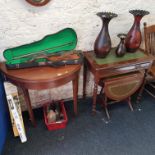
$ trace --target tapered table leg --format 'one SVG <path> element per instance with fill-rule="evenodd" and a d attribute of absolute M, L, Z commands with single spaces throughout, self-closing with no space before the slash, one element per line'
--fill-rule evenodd
<path fill-rule="evenodd" d="M 73 89 L 73 93 L 74 107 L 74 113 L 76 116 L 78 112 L 77 111 L 77 105 L 78 91 L 78 78 L 79 80 L 78 76 L 78 74 L 75 79 L 72 81 Z"/>
<path fill-rule="evenodd" d="M 87 67 L 86 60 L 84 58 L 84 62 L 83 73 L 83 99 L 85 99 L 86 95 L 86 88 L 87 74 Z"/>
<path fill-rule="evenodd" d="M 23 92 L 25 101 L 27 106 L 30 119 L 34 127 L 36 127 L 36 122 L 34 116 L 34 114 L 32 108 L 30 99 L 28 90 L 22 87 L 21 88 Z"/>

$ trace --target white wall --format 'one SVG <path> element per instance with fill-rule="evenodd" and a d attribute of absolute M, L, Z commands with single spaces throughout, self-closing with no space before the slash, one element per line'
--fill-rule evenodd
<path fill-rule="evenodd" d="M 114 19 L 110 22 L 109 29 L 113 45 L 113 47 L 117 45 L 119 41 L 116 35 L 121 32 L 122 33 L 127 33 L 133 22 L 133 18 L 131 14 L 128 13 L 128 10 L 133 9 L 144 9 L 150 11 L 150 15 L 145 16 L 142 20 L 142 24 L 145 20 L 149 24 L 155 23 L 155 0 L 92 0 L 51 0 L 51 2 L 45 6 L 40 8 L 33 7 L 23 0 L 0 0 L 0 61 L 4 60 L 3 55 L 3 50 L 7 48 L 13 47 L 32 42 L 40 39 L 46 35 L 54 33 L 66 27 L 71 27 L 75 29 L 77 33 L 78 37 L 78 42 L 77 49 L 86 50 L 92 50 L 94 41 L 99 33 L 101 26 L 101 20 L 95 14 L 100 11 L 111 11 L 117 13 L 118 17 Z M 67 89 L 68 97 L 72 97 L 71 83 L 63 89 Z M 90 88 L 89 93 L 93 90 L 91 85 Z M 82 86 L 80 83 L 80 95 Z M 36 95 L 32 95 L 32 97 Z M 79 82 L 82 83 L 82 81 Z"/>

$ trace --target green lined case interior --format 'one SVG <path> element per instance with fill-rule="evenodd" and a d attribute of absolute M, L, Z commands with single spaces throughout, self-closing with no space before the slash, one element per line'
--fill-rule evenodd
<path fill-rule="evenodd" d="M 6 49 L 3 53 L 5 59 L 7 64 L 15 64 L 24 63 L 30 61 L 34 55 L 35 54 L 39 55 L 40 54 L 44 53 L 47 54 L 51 54 L 56 52 L 65 51 L 69 51 L 75 49 L 75 48 L 77 44 L 77 37 L 76 33 L 73 29 L 69 28 L 66 28 L 54 34 L 48 35 L 46 36 L 42 39 L 38 41 L 28 44 L 20 46 L 14 48 Z"/>

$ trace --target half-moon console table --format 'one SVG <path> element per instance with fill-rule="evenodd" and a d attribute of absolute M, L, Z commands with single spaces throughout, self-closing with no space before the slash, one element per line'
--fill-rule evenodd
<path fill-rule="evenodd" d="M 77 106 L 78 86 L 78 81 L 79 73 L 81 66 L 82 65 L 70 65 L 56 68 L 48 67 L 41 67 L 22 69 L 12 70 L 8 70 L 5 65 L 5 63 L 0 63 L 0 69 L 4 76 L 5 80 L 9 81 L 22 89 L 24 95 L 25 101 L 27 105 L 28 110 L 30 119 L 33 125 L 36 126 L 36 123 L 29 96 L 28 89 L 37 90 L 39 90 L 53 88 L 63 85 L 71 81 L 72 81 L 73 87 L 73 94 L 74 106 L 74 110 L 75 116 L 77 113 Z"/>

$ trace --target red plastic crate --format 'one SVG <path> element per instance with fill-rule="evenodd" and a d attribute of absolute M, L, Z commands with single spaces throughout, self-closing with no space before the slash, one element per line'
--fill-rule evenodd
<path fill-rule="evenodd" d="M 50 123 L 48 123 L 47 115 L 46 111 L 47 113 L 47 105 L 45 105 L 43 110 L 44 114 L 44 120 L 46 125 L 49 131 L 50 130 L 55 130 L 65 128 L 68 121 L 68 119 L 65 108 L 64 103 L 62 100 L 59 104 L 61 105 L 61 110 L 64 116 L 64 120 L 59 121 Z"/>

